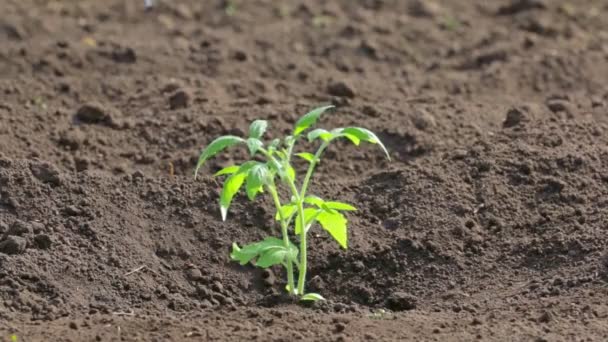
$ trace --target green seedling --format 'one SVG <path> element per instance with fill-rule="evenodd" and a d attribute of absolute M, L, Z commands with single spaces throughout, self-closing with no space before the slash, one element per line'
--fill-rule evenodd
<path fill-rule="evenodd" d="M 308 193 L 312 175 L 324 152 L 334 140 L 344 138 L 358 146 L 361 141 L 379 145 L 390 160 L 388 152 L 382 143 L 374 133 L 364 128 L 356 127 L 337 128 L 330 131 L 318 128 L 308 132 L 306 136 L 309 142 L 319 144 L 315 153 L 304 152 L 294 153 L 294 147 L 308 129 L 316 123 L 321 115 L 334 106 L 325 106 L 313 110 L 301 117 L 296 123 L 291 135 L 265 143 L 262 138 L 268 126 L 267 120 L 254 120 L 249 127 L 249 136 L 245 138 L 230 135 L 217 138 L 202 151 L 195 169 L 195 179 L 199 170 L 208 159 L 226 148 L 237 145 L 245 145 L 248 149 L 252 159 L 241 164 L 229 166 L 217 172 L 215 176 L 226 177 L 220 196 L 220 209 L 222 220 L 226 219 L 231 202 L 239 190 L 244 184 L 248 198 L 253 201 L 257 195 L 263 192 L 270 194 L 276 208 L 275 218 L 281 229 L 281 237 L 267 237 L 261 241 L 242 246 L 235 243 L 232 246 L 231 259 L 243 265 L 251 263 L 258 267 L 265 268 L 280 264 L 285 268 L 287 276 L 286 292 L 305 301 L 315 301 L 324 299 L 320 294 L 305 292 L 308 233 L 317 223 L 344 249 L 348 247 L 347 230 L 347 221 L 344 212 L 357 210 L 352 205 L 342 202 L 326 200 Z M 304 160 L 308 165 L 306 173 L 301 181 L 291 162 L 293 155 Z M 279 186 L 285 187 L 289 194 L 289 199 L 285 200 L 279 196 Z M 297 285 L 294 278 L 294 270 L 298 272 Z M 292 242 L 292 237 L 298 240 L 299 246 Z"/>
<path fill-rule="evenodd" d="M 233 0 L 229 0 L 226 4 L 224 10 L 227 16 L 233 16 L 236 14 L 237 10 L 237 5 L 235 1 Z"/>
<path fill-rule="evenodd" d="M 391 319 L 392 317 L 392 315 L 390 313 L 383 309 L 379 309 L 379 310 L 373 312 L 369 314 L 368 313 L 368 318 L 376 320 L 382 320 Z"/>

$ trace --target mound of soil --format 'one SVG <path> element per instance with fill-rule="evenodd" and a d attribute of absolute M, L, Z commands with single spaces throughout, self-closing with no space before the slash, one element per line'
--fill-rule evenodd
<path fill-rule="evenodd" d="M 15 332 L 20 341 L 308 340 L 323 341 L 604 340 L 608 338 L 608 286 L 608 86 L 608 7 L 601 1 L 586 0 L 572 4 L 544 1 L 287 1 L 159 1 L 146 12 L 142 4 L 117 0 L 65 2 L 4 0 L 0 22 L 0 192 L 0 341 Z M 197 181 L 191 176 L 200 148 L 220 134 L 244 135 L 251 119 L 262 118 L 270 120 L 269 138 L 289 133 L 298 116 L 327 102 L 338 107 L 320 120 L 324 127 L 355 125 L 371 128 L 385 143 L 393 159 L 389 163 L 374 146 L 355 147 L 340 141 L 326 152 L 310 191 L 354 204 L 359 210 L 350 214 L 349 250 L 341 250 L 321 229 L 311 234 L 308 289 L 322 293 L 329 301 L 303 306 L 283 296 L 284 281 L 281 269 L 261 270 L 231 262 L 228 256 L 232 242 L 245 243 L 278 234 L 271 200 L 261 197 L 251 204 L 244 195 L 237 196 L 225 223 L 220 219 L 218 201 L 221 184 L 210 173 L 247 157 L 246 149 L 235 149 L 210 161 Z"/>

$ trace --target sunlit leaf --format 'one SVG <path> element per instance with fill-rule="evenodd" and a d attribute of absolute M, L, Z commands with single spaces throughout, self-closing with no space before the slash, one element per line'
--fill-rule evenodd
<path fill-rule="evenodd" d="M 320 211 L 318 209 L 312 208 L 305 208 L 303 212 L 304 212 L 304 218 L 305 226 L 308 230 L 308 228 L 314 221 Z M 302 224 L 299 213 L 295 219 L 295 234 L 301 234 L 303 230 L 302 228 Z"/>
<path fill-rule="evenodd" d="M 296 205 L 292 204 L 287 204 L 282 206 L 281 207 L 277 212 L 276 211 L 275 218 L 277 221 L 281 219 L 281 214 L 284 218 L 288 218 L 295 213 L 297 209 Z"/>
<path fill-rule="evenodd" d="M 260 139 L 266 130 L 269 123 L 265 120 L 256 120 L 251 123 L 251 124 L 249 128 L 249 137 L 251 138 Z"/>
<path fill-rule="evenodd" d="M 319 294 L 315 293 L 307 293 L 300 298 L 301 301 L 316 301 L 325 300 L 325 298 Z"/>
<path fill-rule="evenodd" d="M 361 140 L 374 144 L 378 144 L 382 149 L 389 160 L 390 160 L 390 156 L 385 146 L 375 134 L 369 130 L 364 128 L 356 127 L 348 127 L 342 129 L 341 133 L 351 135 Z"/>
<path fill-rule="evenodd" d="M 262 252 L 256 262 L 256 266 L 263 268 L 267 268 L 271 266 L 276 265 L 282 264 L 285 260 L 287 255 L 287 249 L 282 246 L 278 247 L 273 247 L 266 250 Z"/>
<path fill-rule="evenodd" d="M 299 135 L 302 132 L 307 129 L 311 126 L 314 125 L 322 113 L 334 106 L 323 106 L 325 107 L 320 107 L 313 110 L 309 112 L 303 116 L 296 122 L 293 134 L 295 136 Z"/>
<path fill-rule="evenodd" d="M 357 147 L 360 143 L 360 138 L 350 133 L 342 131 L 345 129 L 341 128 L 336 128 L 338 129 L 334 129 L 331 131 L 332 137 L 332 139 L 337 138 L 343 137 L 348 139 L 349 140 Z"/>
<path fill-rule="evenodd" d="M 227 135 L 229 136 L 223 136 L 218 138 L 213 141 L 204 149 L 199 157 L 195 170 L 194 175 L 196 179 L 198 171 L 203 165 L 207 160 L 219 152 L 228 147 L 245 142 L 242 138 L 235 136 Z"/>
<path fill-rule="evenodd" d="M 312 153 L 304 152 L 302 153 L 298 153 L 295 155 L 309 162 L 312 162 L 315 158 L 313 154 Z"/>
<path fill-rule="evenodd" d="M 245 180 L 247 174 L 245 173 L 238 172 L 228 177 L 225 182 L 220 196 L 220 205 L 222 220 L 226 219 L 228 209 L 233 198 L 239 190 Z"/>
<path fill-rule="evenodd" d="M 304 201 L 305 203 L 317 206 L 319 208 L 323 207 L 322 206 L 325 202 L 324 200 L 318 197 L 313 195 L 310 195 L 306 197 L 305 196 Z"/>
<path fill-rule="evenodd" d="M 294 181 L 296 176 L 296 172 L 294 168 L 292 166 L 288 165 L 287 168 L 287 174 L 290 180 L 293 181 Z"/>
<path fill-rule="evenodd" d="M 269 172 L 266 164 L 259 163 L 251 167 L 251 168 L 248 172 L 246 180 L 246 191 L 249 199 L 253 201 L 258 192 L 262 191 L 263 186 L 268 183 L 269 177 Z"/>
<path fill-rule="evenodd" d="M 349 204 L 341 202 L 333 201 L 328 201 L 324 202 L 325 206 L 331 209 L 337 210 L 350 211 L 356 211 L 357 209 L 353 206 Z"/>
<path fill-rule="evenodd" d="M 231 165 L 220 170 L 213 175 L 215 177 L 223 175 L 232 174 L 238 171 L 240 167 L 239 165 Z"/>
<path fill-rule="evenodd" d="M 263 145 L 262 141 L 256 138 L 248 138 L 246 142 L 248 148 L 251 156 L 255 155 L 255 154 Z"/>
<path fill-rule="evenodd" d="M 243 265 L 255 258 L 261 253 L 266 250 L 270 248 L 277 247 L 284 247 L 284 243 L 283 240 L 273 237 L 267 237 L 262 241 L 246 245 L 241 248 L 235 243 L 233 243 L 232 248 L 231 258 L 236 261 L 237 261 Z"/>
<path fill-rule="evenodd" d="M 308 133 L 307 137 L 309 141 L 310 143 L 318 138 L 320 138 L 324 141 L 327 141 L 331 139 L 333 134 L 324 129 L 319 128 L 319 129 L 312 130 L 312 131 Z"/>
<path fill-rule="evenodd" d="M 347 219 L 341 213 L 337 212 L 330 212 L 324 211 L 318 215 L 316 219 L 327 232 L 339 243 L 342 248 L 346 249 L 348 244 L 347 243 Z"/>
<path fill-rule="evenodd" d="M 277 138 L 278 139 L 273 139 L 268 146 L 268 149 L 271 150 L 276 150 L 280 144 L 281 140 Z"/>

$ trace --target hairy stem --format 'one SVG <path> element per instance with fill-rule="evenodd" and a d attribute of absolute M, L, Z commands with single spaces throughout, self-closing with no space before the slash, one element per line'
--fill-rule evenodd
<path fill-rule="evenodd" d="M 303 182 L 300 194 L 300 198 L 304 198 L 311 178 L 317 163 L 317 162 L 324 151 L 327 147 L 329 143 L 330 142 L 324 142 L 319 148 L 315 154 L 313 159 L 310 163 L 305 177 Z"/>
<path fill-rule="evenodd" d="M 303 200 L 299 199 L 297 207 L 298 213 L 300 220 L 302 231 L 300 235 L 300 263 L 298 281 L 298 295 L 302 296 L 304 294 L 307 269 L 307 234 L 306 230 L 304 213 L 303 208 Z"/>
<path fill-rule="evenodd" d="M 300 237 L 300 262 L 298 282 L 298 295 L 304 295 L 307 269 L 307 232 L 303 205 L 309 183 L 318 159 L 328 145 L 328 142 L 324 142 L 319 148 L 309 166 L 300 191 L 299 195 L 297 195 L 297 190 L 293 185 L 292 190 L 296 190 L 297 204 L 298 216 L 299 214 L 302 230 Z"/>
<path fill-rule="evenodd" d="M 280 218 L 280 222 L 283 240 L 285 248 L 290 249 L 290 242 L 288 234 L 288 224 L 283 212 L 281 210 L 281 203 L 274 182 L 267 186 L 267 187 L 272 196 Z M 287 260 L 286 263 L 287 275 L 289 291 L 291 295 L 295 295 L 295 287 L 293 269 L 293 264 L 292 260 Z"/>

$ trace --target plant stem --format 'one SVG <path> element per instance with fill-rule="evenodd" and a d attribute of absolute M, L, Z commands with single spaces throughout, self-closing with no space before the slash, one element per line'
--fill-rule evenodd
<path fill-rule="evenodd" d="M 324 142 L 319 148 L 315 154 L 313 159 L 310 163 L 306 175 L 302 184 L 302 186 L 300 194 L 300 198 L 304 198 L 312 175 L 317 162 L 327 146 L 328 146 L 329 142 Z"/>
<path fill-rule="evenodd" d="M 282 236 L 285 248 L 290 249 L 290 239 L 289 241 L 287 222 L 281 209 L 281 205 L 279 197 L 276 188 L 276 186 L 273 181 L 271 184 L 267 186 L 267 187 L 273 198 L 276 207 L 280 217 L 280 222 L 281 226 Z M 290 295 L 295 295 L 295 287 L 293 269 L 293 264 L 291 260 L 287 260 L 286 263 L 287 275 L 289 291 Z"/>
<path fill-rule="evenodd" d="M 319 159 L 324 150 L 328 145 L 329 142 L 324 142 L 319 148 L 309 166 L 300 191 L 299 195 L 297 194 L 297 190 L 293 184 L 292 187 L 292 191 L 296 191 L 295 195 L 297 198 L 297 208 L 302 230 L 300 237 L 300 262 L 298 282 L 298 295 L 304 295 L 307 269 L 307 229 L 304 214 L 304 210 L 303 205 L 309 183 L 318 159 Z"/>
<path fill-rule="evenodd" d="M 298 215 L 299 216 L 302 229 L 300 236 L 300 263 L 298 281 L 298 295 L 304 295 L 307 269 L 307 236 L 303 206 L 303 199 L 300 198 L 297 205 Z"/>

